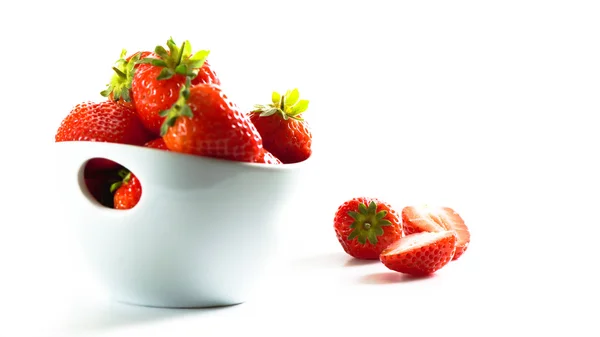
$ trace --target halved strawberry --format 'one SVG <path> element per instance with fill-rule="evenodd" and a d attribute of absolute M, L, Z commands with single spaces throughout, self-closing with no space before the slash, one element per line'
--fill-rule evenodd
<path fill-rule="evenodd" d="M 455 253 L 457 236 L 454 231 L 441 231 L 439 232 L 424 232 L 412 234 L 401 238 L 384 249 L 380 255 L 380 260 L 385 266 L 391 270 L 416 276 L 423 276 L 431 274 L 442 268 L 451 261 Z"/>
<path fill-rule="evenodd" d="M 453 260 L 458 259 L 466 250 L 470 242 L 470 233 L 461 216 L 451 208 L 447 207 L 436 207 L 424 205 L 422 206 L 408 206 L 404 207 L 401 213 L 404 231 L 406 235 L 414 233 L 427 232 L 455 231 L 457 235 L 456 250 Z"/>

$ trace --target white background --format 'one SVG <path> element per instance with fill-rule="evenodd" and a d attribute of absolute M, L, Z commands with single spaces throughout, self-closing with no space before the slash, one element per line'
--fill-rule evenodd
<path fill-rule="evenodd" d="M 328 333 L 332 335 L 418 335 L 436 332 L 446 335 L 536 335 L 546 332 L 577 336 L 598 335 L 598 228 L 599 192 L 600 30 L 600 7 L 593 1 L 368 1 L 270 2 L 261 1 L 121 2 L 10 1 L 0 4 L 2 128 L 0 139 L 3 200 L 0 204 L 2 233 L 1 336 L 189 336 L 275 333 L 282 336 Z M 55 220 L 52 144 L 57 126 L 73 105 L 86 100 L 98 100 L 122 47 L 132 51 L 163 45 L 168 37 L 191 40 L 194 49 L 211 49 L 210 59 L 228 94 L 244 108 L 269 100 L 271 91 L 296 87 L 312 104 L 305 116 L 314 129 L 315 171 L 297 212 L 311 212 L 313 223 L 286 223 L 279 268 L 249 303 L 219 310 L 162 310 L 124 306 L 108 300 L 82 262 L 67 226 Z M 342 252 L 332 228 L 333 213 L 344 200 L 360 195 L 377 196 L 397 207 L 422 202 L 451 206 L 461 213 L 472 230 L 472 245 L 463 257 L 428 279 L 410 282 L 377 263 L 357 264 Z"/>

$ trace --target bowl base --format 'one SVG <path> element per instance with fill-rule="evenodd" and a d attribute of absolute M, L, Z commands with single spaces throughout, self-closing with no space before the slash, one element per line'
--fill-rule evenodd
<path fill-rule="evenodd" d="M 245 301 L 235 302 L 231 303 L 221 302 L 186 303 L 184 304 L 171 303 L 167 304 L 150 303 L 134 302 L 132 301 L 115 299 L 116 302 L 126 305 L 141 307 L 160 309 L 191 309 L 189 310 L 198 309 L 223 308 L 236 306 L 245 303 Z"/>

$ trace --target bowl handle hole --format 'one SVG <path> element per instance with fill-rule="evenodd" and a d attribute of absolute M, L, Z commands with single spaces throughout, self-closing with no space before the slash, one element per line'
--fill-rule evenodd
<path fill-rule="evenodd" d="M 141 196 L 141 184 L 135 175 L 124 166 L 114 161 L 104 158 L 91 158 L 83 166 L 83 180 L 80 184 L 83 193 L 92 200 L 107 208 L 120 209 L 130 209 L 136 206 Z"/>

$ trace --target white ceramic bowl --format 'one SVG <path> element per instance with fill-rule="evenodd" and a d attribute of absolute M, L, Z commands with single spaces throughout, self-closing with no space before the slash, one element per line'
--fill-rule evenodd
<path fill-rule="evenodd" d="M 278 227 L 285 224 L 282 217 L 287 205 L 296 193 L 303 171 L 310 159 L 302 163 L 285 165 L 252 164 L 187 155 L 136 146 L 94 142 L 65 142 L 56 144 L 58 181 L 60 185 L 64 217 L 76 229 L 86 256 L 101 281 L 118 301 L 140 305 L 164 307 L 203 307 L 244 303 L 260 279 L 275 252 Z M 131 210 L 117 210 L 104 207 L 93 198 L 85 186 L 83 173 L 86 162 L 95 157 L 105 158 L 118 162 L 135 173 L 142 185 L 142 196 L 138 204 Z"/>

